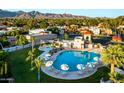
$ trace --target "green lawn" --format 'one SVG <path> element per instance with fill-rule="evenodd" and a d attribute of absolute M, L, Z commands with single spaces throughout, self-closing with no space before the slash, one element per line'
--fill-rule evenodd
<path fill-rule="evenodd" d="M 30 71 L 30 63 L 25 61 L 25 59 L 27 55 L 28 51 L 32 48 L 29 48 L 21 50 L 11 53 L 10 53 L 9 57 L 10 63 L 12 74 L 15 79 L 15 82 L 20 83 L 31 83 L 38 82 L 37 79 L 37 70 L 33 71 Z M 41 82 L 46 83 L 95 83 L 99 82 L 102 77 L 104 77 L 105 81 L 106 80 L 109 78 L 108 75 L 109 69 L 106 67 L 101 67 L 96 73 L 89 77 L 84 79 L 76 80 L 68 80 L 56 79 L 51 77 L 47 75 L 42 72 L 41 73 Z"/>

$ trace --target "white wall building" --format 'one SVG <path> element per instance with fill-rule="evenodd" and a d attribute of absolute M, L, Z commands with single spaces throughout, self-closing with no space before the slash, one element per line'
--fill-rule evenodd
<path fill-rule="evenodd" d="M 46 31 L 43 29 L 35 29 L 33 30 L 29 30 L 29 34 L 39 34 Z"/>
<path fill-rule="evenodd" d="M 79 36 L 77 36 L 77 38 L 76 36 L 74 40 L 64 40 L 60 43 L 64 45 L 62 46 L 65 48 L 74 48 L 83 49 L 84 47 L 84 42 L 83 37 Z"/>
<path fill-rule="evenodd" d="M 7 27 L 8 32 L 9 31 L 12 31 L 14 29 L 20 30 L 19 29 L 18 27 Z"/>
<path fill-rule="evenodd" d="M 29 34 L 51 34 L 51 31 L 48 31 L 44 29 L 35 29 L 33 30 L 29 30 Z"/>
<path fill-rule="evenodd" d="M 93 32 L 94 35 L 99 35 L 100 33 L 100 28 L 96 27 L 90 27 L 89 30 Z"/>

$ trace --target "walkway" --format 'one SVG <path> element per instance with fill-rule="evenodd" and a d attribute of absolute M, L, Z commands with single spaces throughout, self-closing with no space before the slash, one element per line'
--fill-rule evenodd
<path fill-rule="evenodd" d="M 81 72 L 82 71 L 68 72 L 64 72 L 56 69 L 53 67 L 51 68 L 47 67 L 49 68 L 45 67 L 41 67 L 41 70 L 48 75 L 52 77 L 60 79 L 73 80 L 84 78 L 88 77 L 95 73 L 99 67 L 103 66 L 100 61 L 98 64 L 96 64 L 94 68 L 89 68 L 91 69 L 88 68 L 84 70 Z M 59 54 L 64 51 L 71 50 L 69 49 L 65 49 L 67 50 L 63 50 L 58 52 L 51 57 L 50 60 L 54 62 Z M 86 51 L 86 49 L 83 50 Z M 75 49 L 70 49 L 73 50 Z"/>
<path fill-rule="evenodd" d="M 41 70 L 46 74 L 52 77 L 60 79 L 71 80 L 75 80 L 84 78 L 88 77 L 92 75 L 96 72 L 98 68 L 102 66 L 101 64 L 98 64 L 95 68 L 91 69 L 87 69 L 81 72 L 82 71 L 68 72 L 64 72 L 64 73 L 61 71 L 54 68 L 54 67 L 50 69 L 45 67 L 41 67 Z"/>

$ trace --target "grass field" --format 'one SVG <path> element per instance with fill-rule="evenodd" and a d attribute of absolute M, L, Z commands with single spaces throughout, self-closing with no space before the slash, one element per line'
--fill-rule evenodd
<path fill-rule="evenodd" d="M 37 70 L 31 71 L 30 70 L 30 63 L 25 61 L 28 51 L 32 48 L 28 48 L 26 49 L 20 50 L 9 54 L 10 65 L 11 67 L 12 75 L 15 79 L 15 82 L 20 83 L 35 83 L 39 82 L 37 80 Z M 103 76 L 105 80 L 108 80 L 109 76 L 108 77 L 109 69 L 106 67 L 102 67 L 100 68 L 99 68 L 97 72 L 91 76 L 83 79 L 75 80 L 66 80 L 58 79 L 51 77 L 47 75 L 42 72 L 41 73 L 41 83 L 96 83 L 100 82 L 100 80 Z"/>

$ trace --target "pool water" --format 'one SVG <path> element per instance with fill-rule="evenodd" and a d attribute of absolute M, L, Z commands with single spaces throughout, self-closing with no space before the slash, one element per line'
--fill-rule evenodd
<path fill-rule="evenodd" d="M 53 64 L 53 65 L 56 69 L 61 70 L 61 65 L 63 64 L 67 64 L 69 66 L 69 70 L 67 71 L 71 72 L 74 71 L 78 71 L 77 66 L 77 64 L 83 64 L 85 67 L 87 63 L 96 62 L 94 59 L 94 57 L 98 57 L 99 59 L 100 55 L 93 52 L 89 52 L 85 51 L 84 52 L 80 51 L 63 51 L 65 52 L 61 52 L 57 57 Z"/>

